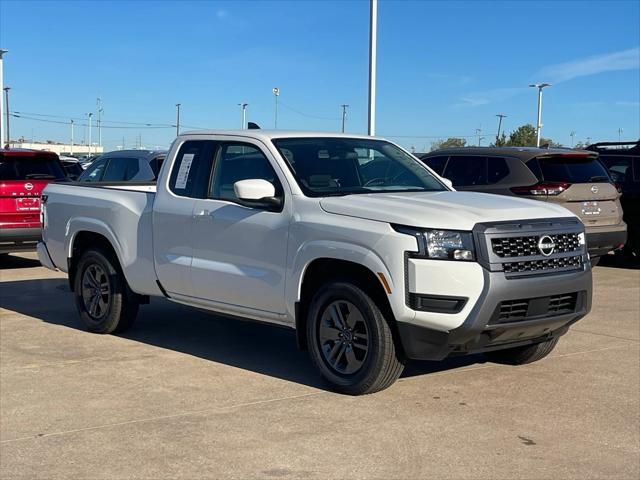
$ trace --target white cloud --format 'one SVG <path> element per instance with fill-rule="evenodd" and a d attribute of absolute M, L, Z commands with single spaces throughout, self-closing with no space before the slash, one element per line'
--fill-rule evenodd
<path fill-rule="evenodd" d="M 578 77 L 587 76 L 605 72 L 638 69 L 640 66 L 640 46 L 626 50 L 605 54 L 598 55 L 586 58 L 548 66 L 543 68 L 538 72 L 537 77 L 539 79 L 556 83 L 567 81 Z"/>
<path fill-rule="evenodd" d="M 527 87 L 515 87 L 511 88 L 503 88 L 477 92 L 472 92 L 460 97 L 458 103 L 454 104 L 454 107 L 476 107 L 506 100 L 525 91 Z"/>

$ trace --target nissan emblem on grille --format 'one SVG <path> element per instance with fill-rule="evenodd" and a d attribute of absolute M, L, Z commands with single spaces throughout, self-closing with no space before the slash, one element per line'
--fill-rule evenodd
<path fill-rule="evenodd" d="M 547 235 L 543 235 L 540 239 L 537 246 L 541 254 L 548 257 L 553 253 L 556 245 L 551 237 Z"/>
<path fill-rule="evenodd" d="M 598 193 L 599 189 L 598 186 L 594 185 L 590 188 L 591 192 L 595 194 Z"/>

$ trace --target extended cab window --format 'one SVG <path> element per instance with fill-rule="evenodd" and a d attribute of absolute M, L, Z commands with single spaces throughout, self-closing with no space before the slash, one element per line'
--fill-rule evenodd
<path fill-rule="evenodd" d="M 479 156 L 451 156 L 444 172 L 444 176 L 452 181 L 454 186 L 475 186 L 487 184 L 487 158 Z"/>
<path fill-rule="evenodd" d="M 192 141 L 187 141 L 180 147 L 174 163 L 169 181 L 169 189 L 177 195 L 186 197 L 199 198 L 205 198 L 207 189 L 208 179 L 214 153 L 218 143 L 214 141 L 196 140 Z"/>
<path fill-rule="evenodd" d="M 282 186 L 272 166 L 260 149 L 249 144 L 242 144 L 228 143 L 223 145 L 215 165 L 209 193 L 210 198 L 227 200 L 236 202 L 239 198 L 235 195 L 234 184 L 239 181 L 249 179 L 262 179 L 274 184 L 276 197 L 281 197 L 283 193 Z"/>

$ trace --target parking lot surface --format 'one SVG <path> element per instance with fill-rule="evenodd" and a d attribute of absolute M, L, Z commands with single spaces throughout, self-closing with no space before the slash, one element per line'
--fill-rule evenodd
<path fill-rule="evenodd" d="M 306 479 L 349 478 L 409 479 L 415 478 L 488 479 L 591 478 L 640 479 L 640 270 L 613 266 L 606 261 L 594 270 L 594 305 L 591 314 L 574 326 L 551 355 L 538 363 L 517 367 L 487 363 L 482 355 L 443 362 L 411 362 L 399 382 L 385 392 L 363 397 L 342 396 L 328 391 L 304 353 L 297 351 L 292 330 L 222 318 L 157 299 L 141 309 L 135 328 L 121 336 L 101 336 L 86 332 L 77 317 L 65 275 L 42 269 L 32 253 L 0 259 L 0 477 L 4 479 L 37 478 L 186 478 L 225 478 Z"/>

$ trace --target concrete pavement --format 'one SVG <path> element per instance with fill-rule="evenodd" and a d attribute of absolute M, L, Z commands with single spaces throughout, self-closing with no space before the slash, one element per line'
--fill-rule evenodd
<path fill-rule="evenodd" d="M 260 478 L 264 479 L 391 478 L 511 479 L 570 478 L 638 479 L 640 473 L 640 270 L 602 266 L 594 269 L 595 291 L 593 312 L 573 327 L 550 357 L 532 365 L 513 367 L 487 363 L 482 356 L 454 359 L 442 363 L 412 362 L 399 382 L 384 392 L 364 397 L 346 397 L 327 391 L 304 352 L 296 351 L 293 333 L 286 329 L 222 318 L 156 299 L 142 309 L 135 327 L 124 336 L 103 336 L 87 333 L 79 322 L 64 275 L 42 269 L 32 253 L 0 259 L 0 479 L 43 478 L 113 479 L 120 478 Z"/>

